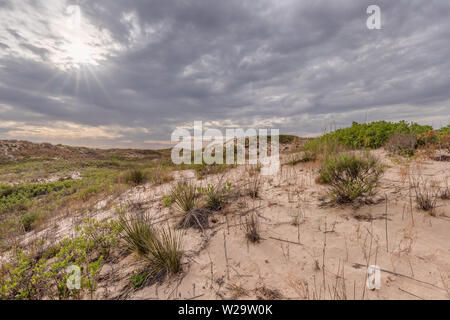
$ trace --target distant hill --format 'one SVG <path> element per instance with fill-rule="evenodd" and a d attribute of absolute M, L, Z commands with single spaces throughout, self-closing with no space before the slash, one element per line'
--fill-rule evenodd
<path fill-rule="evenodd" d="M 82 147 L 77 147 L 62 145 L 55 145 L 48 143 L 35 143 L 27 141 L 15 140 L 0 140 L 0 162 L 14 161 L 19 159 L 34 158 L 65 159 L 84 159 L 88 160 L 90 159 L 99 160 L 111 158 L 128 159 L 138 158 L 143 159 L 156 159 L 169 155 L 170 149 L 156 150 L 124 149 L 102 149 Z"/>

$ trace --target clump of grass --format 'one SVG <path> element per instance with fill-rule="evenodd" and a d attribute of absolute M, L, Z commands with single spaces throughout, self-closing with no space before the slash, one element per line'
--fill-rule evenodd
<path fill-rule="evenodd" d="M 428 183 L 428 181 L 425 181 L 420 177 L 415 179 L 415 178 L 411 179 L 410 183 L 415 191 L 415 200 L 418 208 L 424 211 L 428 211 L 429 213 L 433 215 L 435 211 L 437 200 L 439 196 L 439 190 Z"/>
<path fill-rule="evenodd" d="M 249 174 L 248 177 L 245 182 L 244 187 L 245 193 L 253 199 L 258 198 L 261 185 L 261 180 L 260 175 L 255 173 L 256 174 Z"/>
<path fill-rule="evenodd" d="M 182 256 L 181 247 L 182 240 L 180 232 L 174 232 L 169 226 L 166 228 L 162 227 L 155 229 L 154 237 L 150 238 L 148 247 L 149 249 L 149 255 L 147 258 L 149 265 L 149 273 L 152 278 L 158 277 L 167 274 L 175 274 L 181 271 L 181 260 Z"/>
<path fill-rule="evenodd" d="M 130 171 L 125 175 L 125 179 L 126 183 L 131 184 L 137 185 L 142 184 L 145 180 L 146 179 L 145 175 L 143 171 L 139 169 L 134 169 Z"/>
<path fill-rule="evenodd" d="M 199 195 L 197 187 L 193 183 L 189 182 L 178 182 L 172 189 L 170 195 L 172 202 L 180 212 L 186 213 L 192 210 L 196 207 L 198 199 L 198 195 Z"/>
<path fill-rule="evenodd" d="M 173 180 L 173 178 L 172 173 L 170 168 L 162 166 L 158 166 L 154 168 L 152 168 L 149 172 L 149 180 L 153 183 L 157 185 L 167 183 Z"/>
<path fill-rule="evenodd" d="M 444 188 L 441 189 L 439 196 L 442 200 L 449 200 L 450 198 L 450 188 L 448 184 L 448 180 L 446 180 L 446 184 Z"/>
<path fill-rule="evenodd" d="M 303 147 L 303 153 L 302 157 L 292 164 L 294 165 L 300 162 L 306 162 L 326 159 L 326 158 L 344 151 L 349 148 L 340 143 L 336 137 L 326 135 L 319 138 L 307 141 Z"/>
<path fill-rule="evenodd" d="M 130 278 L 130 282 L 134 289 L 139 289 L 145 285 L 147 281 L 149 276 L 147 272 L 145 271 L 140 271 L 133 273 L 133 274 Z"/>
<path fill-rule="evenodd" d="M 260 228 L 258 215 L 253 212 L 246 217 L 246 220 L 244 225 L 246 234 L 246 237 L 250 242 L 255 243 L 259 243 L 260 239 L 260 235 L 259 230 Z"/>
<path fill-rule="evenodd" d="M 149 241 L 155 237 L 155 231 L 151 220 L 149 216 L 145 215 L 132 219 L 126 219 L 125 215 L 121 215 L 119 219 L 119 224 L 123 230 L 124 234 L 123 240 L 124 239 L 129 249 L 136 252 L 141 255 L 145 255 L 149 253 Z"/>
<path fill-rule="evenodd" d="M 374 156 L 367 152 L 362 154 L 350 153 L 344 153 L 329 157 L 323 162 L 320 171 L 319 179 L 321 183 L 326 183 L 330 185 L 330 194 L 333 200 L 339 203 L 348 203 L 362 197 L 367 197 L 373 195 L 379 179 L 384 172 L 384 168 L 378 159 Z"/>

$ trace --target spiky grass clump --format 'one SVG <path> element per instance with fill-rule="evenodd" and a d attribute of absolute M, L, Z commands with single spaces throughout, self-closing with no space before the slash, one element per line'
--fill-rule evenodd
<path fill-rule="evenodd" d="M 137 275 L 131 280 L 140 286 L 149 279 L 159 279 L 165 275 L 178 273 L 181 269 L 181 259 L 182 255 L 181 246 L 182 240 L 181 233 L 175 232 L 169 227 L 156 227 L 147 215 L 137 219 L 127 220 L 122 216 L 118 222 L 123 229 L 124 233 L 124 239 L 130 249 L 136 252 L 148 262 L 148 266 L 147 275 L 144 280 L 142 274 Z"/>
<path fill-rule="evenodd" d="M 330 194 L 332 199 L 339 203 L 347 203 L 352 202 L 358 198 L 372 196 L 374 193 L 380 177 L 384 173 L 384 168 L 378 159 L 374 156 L 367 152 L 362 154 L 352 153 L 344 153 L 328 157 L 322 164 L 320 171 L 319 182 L 330 184 Z"/>
<path fill-rule="evenodd" d="M 149 253 L 149 240 L 155 237 L 155 230 L 152 224 L 150 217 L 146 215 L 136 218 L 129 220 L 125 218 L 125 215 L 121 215 L 119 219 L 119 225 L 123 230 L 124 234 L 123 238 L 127 245 L 130 250 L 136 252 L 141 255 L 145 255 Z"/>
<path fill-rule="evenodd" d="M 178 210 L 184 213 L 190 212 L 192 210 L 196 207 L 198 198 L 198 191 L 197 187 L 193 184 L 189 182 L 179 182 L 172 188 L 171 195 L 172 202 Z"/>
<path fill-rule="evenodd" d="M 149 255 L 147 259 L 149 264 L 150 276 L 155 277 L 169 273 L 170 274 L 175 274 L 181 271 L 181 259 L 182 255 L 181 246 L 182 240 L 180 232 L 174 232 L 169 226 L 165 228 L 163 227 L 155 229 L 154 237 L 150 238 L 148 247 L 149 249 Z"/>

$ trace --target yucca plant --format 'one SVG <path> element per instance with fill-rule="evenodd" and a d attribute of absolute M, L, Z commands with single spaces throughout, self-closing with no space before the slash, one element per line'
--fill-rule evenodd
<path fill-rule="evenodd" d="M 197 203 L 198 197 L 198 191 L 197 187 L 193 184 L 189 182 L 178 182 L 171 190 L 171 195 L 172 202 L 178 210 L 184 213 L 189 212 L 195 208 Z"/>
<path fill-rule="evenodd" d="M 175 274 L 181 270 L 181 256 L 182 258 L 181 245 L 182 241 L 181 232 L 174 232 L 168 225 L 166 228 L 162 227 L 155 230 L 154 237 L 150 238 L 148 247 L 149 249 L 149 254 L 147 257 L 149 264 L 150 275 L 154 277 L 168 273 Z"/>
<path fill-rule="evenodd" d="M 136 252 L 141 255 L 145 255 L 149 253 L 149 243 L 154 239 L 155 235 L 155 229 L 152 224 L 151 218 L 146 215 L 132 219 L 126 219 L 125 215 L 121 215 L 119 219 L 119 225 L 123 230 L 124 234 L 123 238 L 127 245 L 130 250 Z"/>

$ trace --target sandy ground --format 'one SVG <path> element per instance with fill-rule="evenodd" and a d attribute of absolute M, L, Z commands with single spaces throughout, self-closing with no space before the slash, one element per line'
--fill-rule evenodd
<path fill-rule="evenodd" d="M 324 201 L 327 187 L 316 183 L 318 164 L 284 165 L 275 177 L 263 177 L 259 196 L 256 200 L 246 196 L 234 198 L 223 211 L 210 216 L 210 227 L 204 230 L 188 229 L 183 232 L 183 273 L 137 290 L 130 287 L 129 278 L 133 272 L 143 267 L 143 263 L 132 253 L 103 266 L 100 275 L 99 288 L 93 297 L 100 299 L 305 299 L 450 299 L 450 201 L 439 200 L 437 213 L 433 216 L 416 208 L 413 197 L 410 197 L 408 179 L 420 176 L 427 181 L 442 186 L 450 179 L 450 163 L 429 160 L 395 161 L 382 150 L 375 151 L 388 166 L 380 184 L 379 191 L 371 205 L 349 206 L 333 206 Z M 145 185 L 134 188 L 115 199 L 107 199 L 94 205 L 91 211 L 75 216 L 61 217 L 50 223 L 48 229 L 28 234 L 24 241 L 51 236 L 53 240 L 70 235 L 74 227 L 87 215 L 99 219 L 110 219 L 116 217 L 114 205 L 127 205 L 131 214 L 149 213 L 158 221 L 174 224 L 180 219 L 175 210 L 163 207 L 162 198 L 169 193 L 171 185 L 182 179 L 195 179 L 192 171 L 178 171 L 174 183 L 158 186 Z M 248 212 L 256 212 L 259 218 L 261 241 L 255 244 L 246 239 L 243 225 Z M 381 267 L 381 289 L 371 291 L 366 286 L 366 272 L 368 264 Z M 224 178 L 236 187 L 242 184 L 248 168 L 241 166 L 228 171 Z M 198 184 L 218 181 L 220 177 L 210 176 Z M 290 156 L 282 158 L 286 162 Z"/>

